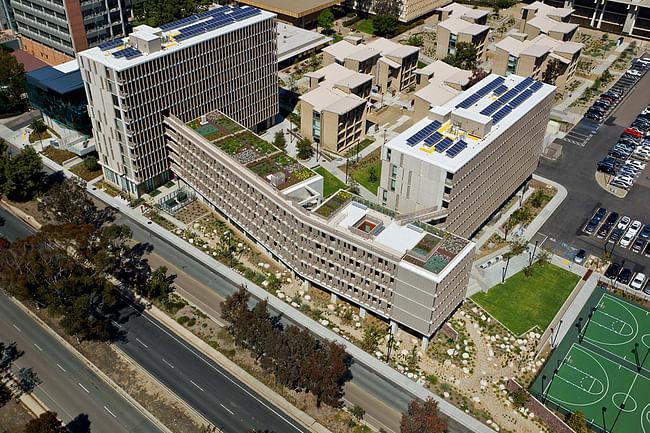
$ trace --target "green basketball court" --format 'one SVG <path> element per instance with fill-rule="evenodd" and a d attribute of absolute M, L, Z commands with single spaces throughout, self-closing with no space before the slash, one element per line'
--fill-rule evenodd
<path fill-rule="evenodd" d="M 576 321 L 571 326 L 563 340 L 556 349 L 531 387 L 530 392 L 543 403 L 564 413 L 582 411 L 591 427 L 596 431 L 620 433 L 650 433 L 650 342 L 650 311 L 624 299 L 603 291 L 595 290 Z"/>

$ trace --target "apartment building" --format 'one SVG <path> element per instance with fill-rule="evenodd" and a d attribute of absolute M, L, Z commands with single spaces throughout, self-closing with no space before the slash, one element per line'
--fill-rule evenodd
<path fill-rule="evenodd" d="M 450 3 L 450 4 L 436 9 L 435 12 L 439 22 L 444 21 L 450 18 L 461 18 L 476 24 L 486 25 L 489 11 L 480 9 L 476 9 L 468 7 L 462 4 L 454 3 Z"/>
<path fill-rule="evenodd" d="M 259 125 L 268 125 L 278 111 L 277 34 L 274 14 L 249 7 L 223 6 L 210 11 L 156 28 L 140 25 L 127 39 L 118 39 L 79 53 L 79 62 L 88 100 L 89 113 L 105 179 L 136 196 L 151 191 L 169 180 L 169 165 L 164 141 L 163 116 L 168 113 L 186 121 L 218 108 L 247 127 L 255 128 Z"/>
<path fill-rule="evenodd" d="M 336 63 L 332 63 L 316 71 L 305 74 L 310 83 L 310 91 L 300 96 L 301 110 L 301 129 L 303 136 L 318 143 L 325 149 L 338 153 L 343 152 L 360 142 L 365 133 L 365 128 L 367 109 L 367 101 L 371 91 L 373 76 L 366 74 L 355 72 Z"/>
<path fill-rule="evenodd" d="M 409 223 L 394 212 L 340 190 L 325 201 L 321 201 L 323 180 L 320 176 L 266 144 L 263 152 L 255 151 L 250 144 L 256 141 L 249 131 L 238 132 L 211 140 L 201 133 L 201 128 L 211 125 L 223 124 L 218 113 L 206 113 L 204 125 L 189 125 L 170 113 L 164 120 L 171 167 L 181 183 L 194 189 L 199 197 L 219 212 L 270 257 L 287 267 L 309 287 L 314 286 L 331 294 L 333 303 L 340 298 L 359 307 L 361 318 L 369 312 L 390 321 L 394 331 L 399 325 L 422 335 L 425 349 L 429 338 L 464 300 L 475 245 L 470 241 L 420 222 Z M 241 147 L 237 153 L 231 150 L 234 142 L 239 142 Z"/>
<path fill-rule="evenodd" d="M 411 215 L 463 236 L 471 236 L 484 224 L 532 174 L 537 166 L 551 107 L 554 101 L 555 87 L 526 77 L 511 75 L 507 78 L 492 74 L 441 106 L 432 107 L 427 118 L 421 120 L 385 145 L 382 150 L 382 171 L 378 195 L 379 203 L 407 215 Z"/>
<path fill-rule="evenodd" d="M 424 18 L 432 13 L 437 8 L 446 4 L 448 0 L 403 0 L 397 3 L 398 12 L 395 14 L 400 22 L 408 23 L 420 18 Z M 347 0 L 346 5 L 350 8 L 368 13 L 379 13 L 376 6 L 380 2 L 376 0 Z"/>
<path fill-rule="evenodd" d="M 356 72 L 371 74 L 375 77 L 373 84 L 377 86 L 379 92 L 384 93 L 392 89 L 403 91 L 415 84 L 415 74 L 420 48 L 401 44 L 383 38 L 379 38 L 367 44 L 361 43 L 361 38 L 347 38 L 323 49 L 323 65 L 337 63 Z"/>
<path fill-rule="evenodd" d="M 531 40 L 521 40 L 516 37 L 508 36 L 496 44 L 493 66 L 493 72 L 505 76 L 512 74 L 530 77 L 536 80 L 551 81 L 560 91 L 564 91 L 574 79 L 583 44 L 572 42 L 563 42 L 545 35 L 540 35 Z"/>
<path fill-rule="evenodd" d="M 434 106 L 443 104 L 461 93 L 468 84 L 473 72 L 460 69 L 446 63 L 440 60 L 438 60 L 420 69 L 416 70 L 416 90 L 414 93 L 414 109 L 413 120 L 416 121 L 428 116 L 429 110 Z"/>
<path fill-rule="evenodd" d="M 574 11 L 572 8 L 558 8 L 547 5 L 540 1 L 536 1 L 530 4 L 522 6 L 521 13 L 522 20 L 520 26 L 520 32 L 526 34 L 531 39 L 539 35 L 547 35 L 552 38 L 562 41 L 571 41 L 577 30 L 578 25 L 570 22 L 571 16 Z"/>
<path fill-rule="evenodd" d="M 237 3 L 247 5 L 275 13 L 278 20 L 303 28 L 309 27 L 313 27 L 317 25 L 318 17 L 323 10 L 341 3 L 343 0 L 304 0 L 300 1 L 288 0 L 241 0 Z"/>
<path fill-rule="evenodd" d="M 11 0 L 9 4 L 17 31 L 21 37 L 24 50 L 51 65 L 57 65 L 74 59 L 77 53 L 104 42 L 127 35 L 129 9 L 126 2 L 118 0 L 108 0 L 100 2 L 88 0 Z"/>
<path fill-rule="evenodd" d="M 545 4 L 552 6 L 572 8 L 574 12 L 571 17 L 571 22 L 584 26 L 590 26 L 608 32 L 628 35 L 646 39 L 650 39 L 650 4 L 644 1 L 630 0 L 610 0 L 605 2 L 597 0 L 545 0 Z"/>
<path fill-rule="evenodd" d="M 465 18 L 453 18 L 453 17 L 441 22 L 437 24 L 437 34 L 436 59 L 442 59 L 450 55 L 454 55 L 456 45 L 461 42 L 466 42 L 471 44 L 477 49 L 477 61 L 485 60 L 487 55 L 487 40 L 490 27 L 485 25 L 477 24 Z"/>

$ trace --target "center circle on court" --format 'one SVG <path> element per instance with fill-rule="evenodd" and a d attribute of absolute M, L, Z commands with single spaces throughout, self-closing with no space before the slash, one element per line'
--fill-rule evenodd
<path fill-rule="evenodd" d="M 624 409 L 621 410 L 624 412 L 633 412 L 637 410 L 638 406 L 636 400 L 631 396 L 626 393 L 622 392 L 617 392 L 612 395 L 612 401 L 616 408 L 620 408 L 620 404 L 623 403 L 626 405 Z"/>

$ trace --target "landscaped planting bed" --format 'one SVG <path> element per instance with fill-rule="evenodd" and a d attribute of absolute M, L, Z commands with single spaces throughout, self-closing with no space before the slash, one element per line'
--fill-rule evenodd
<path fill-rule="evenodd" d="M 330 199 L 321 205 L 316 211 L 316 213 L 327 218 L 328 218 L 340 208 L 346 204 L 350 200 L 352 196 L 351 194 L 343 191 L 340 191 Z"/>

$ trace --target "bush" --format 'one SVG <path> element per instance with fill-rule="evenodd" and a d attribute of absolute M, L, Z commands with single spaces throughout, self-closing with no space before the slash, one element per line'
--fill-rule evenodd
<path fill-rule="evenodd" d="M 182 191 L 178 193 L 176 199 L 177 197 L 178 202 L 184 202 L 188 198 L 186 193 Z"/>
<path fill-rule="evenodd" d="M 188 316 L 187 316 L 182 316 L 178 318 L 177 321 L 179 324 L 183 325 L 191 320 L 190 319 Z"/>
<path fill-rule="evenodd" d="M 361 17 L 357 16 L 354 16 L 354 17 L 348 20 L 342 22 L 342 25 L 345 27 L 349 27 L 355 24 L 361 20 Z"/>
<path fill-rule="evenodd" d="M 94 155 L 89 155 L 85 157 L 83 161 L 83 165 L 87 170 L 91 171 L 95 171 L 99 169 L 99 165 L 97 159 Z"/>

